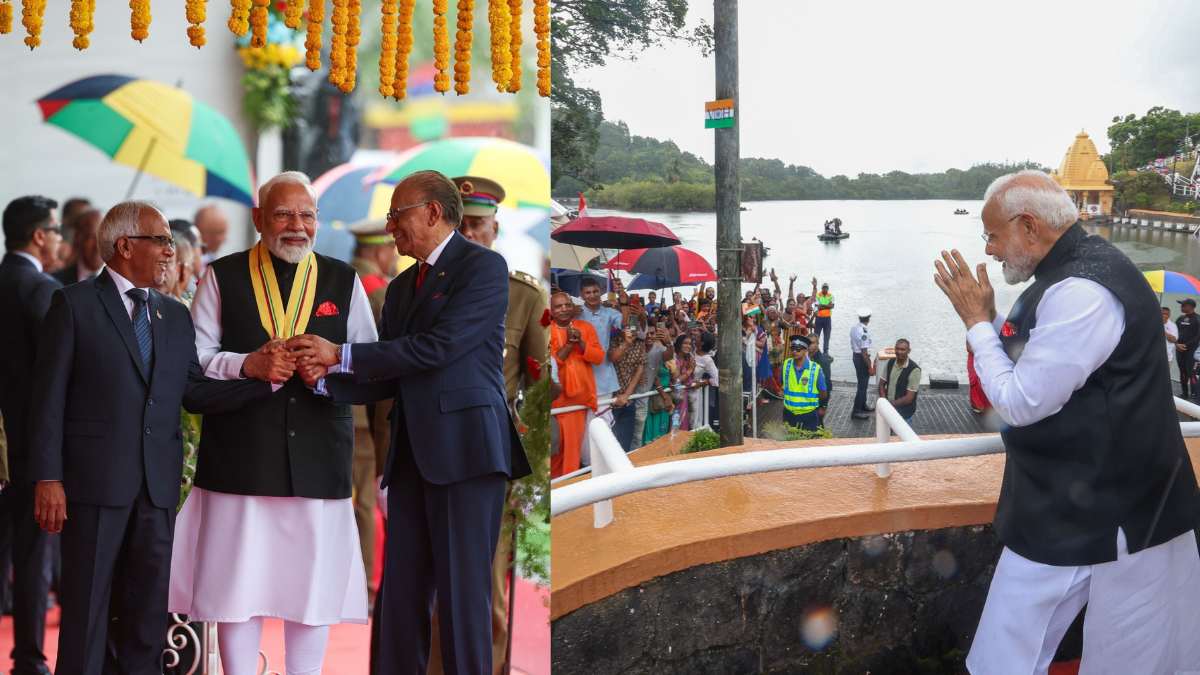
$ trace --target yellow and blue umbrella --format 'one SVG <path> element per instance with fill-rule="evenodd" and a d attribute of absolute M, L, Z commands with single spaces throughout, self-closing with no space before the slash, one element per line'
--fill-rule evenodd
<path fill-rule="evenodd" d="M 253 191 L 249 161 L 241 140 L 231 123 L 222 115 L 182 90 L 154 81 L 110 74 L 88 77 L 67 84 L 37 100 L 45 122 L 59 127 L 90 143 L 117 162 L 162 179 L 201 197 L 221 197 L 253 206 Z"/>
<path fill-rule="evenodd" d="M 1144 276 L 1150 284 L 1152 290 L 1160 294 L 1180 294 L 1195 295 L 1200 294 L 1200 280 L 1190 275 L 1166 270 L 1142 272 Z"/>

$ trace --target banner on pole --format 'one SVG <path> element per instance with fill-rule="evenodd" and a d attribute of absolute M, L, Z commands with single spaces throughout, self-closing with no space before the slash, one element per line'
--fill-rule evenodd
<path fill-rule="evenodd" d="M 705 128 L 730 128 L 734 126 L 735 116 L 735 109 L 733 99 L 722 99 L 705 103 Z"/>

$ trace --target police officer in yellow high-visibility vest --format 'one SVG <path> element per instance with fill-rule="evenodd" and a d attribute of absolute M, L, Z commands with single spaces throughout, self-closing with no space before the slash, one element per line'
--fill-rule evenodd
<path fill-rule="evenodd" d="M 790 342 L 792 357 L 784 361 L 782 377 L 784 402 L 784 422 L 789 425 L 815 431 L 821 426 L 821 418 L 818 411 L 821 401 L 828 397 L 828 382 L 822 368 L 808 357 L 809 338 L 802 336 L 794 336 Z"/>

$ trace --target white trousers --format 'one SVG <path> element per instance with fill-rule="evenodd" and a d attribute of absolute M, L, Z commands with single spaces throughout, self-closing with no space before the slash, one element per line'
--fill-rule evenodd
<path fill-rule="evenodd" d="M 966 666 L 973 675 L 1045 675 L 1059 644 L 1081 609 L 1086 605 L 1080 674 L 1160 674 L 1200 672 L 1200 556 L 1194 531 L 1187 532 L 1167 542 L 1130 555 L 1123 530 L 1117 530 L 1118 560 L 1108 563 L 1078 567 L 1054 566 L 1033 562 L 1005 548 L 999 560 Z"/>
<path fill-rule="evenodd" d="M 259 654 L 263 617 L 253 617 L 247 621 L 234 623 L 222 622 L 218 624 L 218 645 L 221 656 L 222 668 L 225 675 L 257 675 L 259 671 Z M 311 626 L 285 620 L 285 668 L 287 675 L 320 675 L 329 635 L 329 625 Z"/>

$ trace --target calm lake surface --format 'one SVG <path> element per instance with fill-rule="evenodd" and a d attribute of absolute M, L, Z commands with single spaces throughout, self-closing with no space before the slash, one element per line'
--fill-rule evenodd
<path fill-rule="evenodd" d="M 835 299 L 830 350 L 835 359 L 832 372 L 838 380 L 854 380 L 849 348 L 849 331 L 856 322 L 855 311 L 864 305 L 872 310 L 870 329 L 876 349 L 892 344 L 902 336 L 912 341 L 912 358 L 921 364 L 927 376 L 930 371 L 955 373 L 966 384 L 965 328 L 933 280 L 933 261 L 943 249 L 957 248 L 969 263 L 987 262 L 989 277 L 996 289 L 998 310 L 1005 313 L 1025 286 L 1005 285 L 999 263 L 985 257 L 979 201 L 922 200 L 918 201 L 827 201 L 749 202 L 741 215 L 742 240 L 757 238 L 769 247 L 765 268 L 775 267 L 785 294 L 789 275 L 798 274 L 797 289 L 809 293 L 812 276 L 829 285 Z M 1113 242 L 1143 270 L 1167 269 L 1200 276 L 1200 243 L 1186 234 L 1123 226 L 1087 227 Z M 716 216 L 712 213 L 620 213 L 664 223 L 682 240 L 682 245 L 703 255 L 715 267 Z M 840 216 L 851 237 L 836 244 L 817 241 L 825 220 Z M 957 208 L 968 209 L 969 215 L 953 215 Z M 618 212 L 592 209 L 595 216 Z"/>

